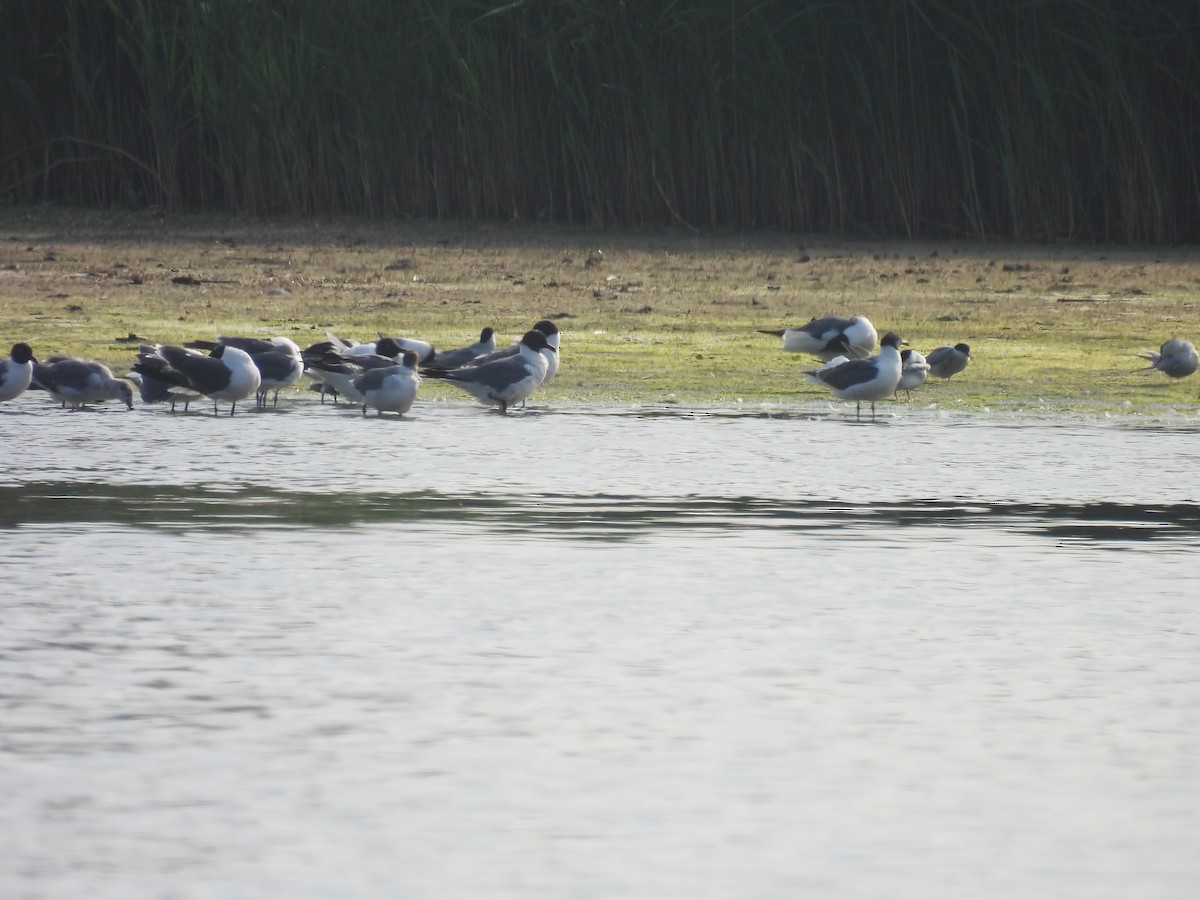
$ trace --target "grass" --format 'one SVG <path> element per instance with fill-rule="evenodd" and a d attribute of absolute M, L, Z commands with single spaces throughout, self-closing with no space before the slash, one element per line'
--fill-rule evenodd
<path fill-rule="evenodd" d="M 782 235 L 698 236 L 687 230 L 599 230 L 445 223 L 383 224 L 355 219 L 257 219 L 35 209 L 0 211 L 0 333 L 6 341 L 28 340 L 40 356 L 69 353 L 101 359 L 121 373 L 135 353 L 127 335 L 171 343 L 218 334 L 288 335 L 303 347 L 330 332 L 363 340 L 382 332 L 424 337 L 445 348 L 471 342 L 484 324 L 514 338 L 543 316 L 554 318 L 564 333 L 563 371 L 541 395 L 550 402 L 723 404 L 828 402 L 828 394 L 803 379 L 811 360 L 782 352 L 779 340 L 755 330 L 797 324 L 823 314 L 866 314 L 881 331 L 896 330 L 920 351 L 964 340 L 973 347 L 974 363 L 951 382 L 932 382 L 914 396 L 916 407 L 1117 412 L 1194 411 L 1200 377 L 1172 383 L 1159 373 L 1135 374 L 1137 351 L 1176 336 L 1200 340 L 1200 250 L 953 242 L 798 239 Z M 422 397 L 464 397 L 451 387 L 426 382 Z"/>

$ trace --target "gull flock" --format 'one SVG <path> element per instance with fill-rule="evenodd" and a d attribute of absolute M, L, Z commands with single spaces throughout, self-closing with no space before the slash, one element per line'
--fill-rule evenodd
<path fill-rule="evenodd" d="M 323 403 L 345 401 L 362 409 L 402 416 L 412 409 L 424 377 L 444 381 L 503 413 L 526 402 L 538 388 L 554 379 L 560 365 L 561 334 L 553 322 L 542 319 L 513 343 L 498 348 L 493 327 L 483 327 L 476 342 L 449 350 L 438 350 L 426 340 L 380 335 L 376 341 L 360 342 L 334 336 L 303 349 L 286 337 L 263 338 L 230 336 L 194 341 L 183 346 L 142 343 L 128 374 L 122 379 L 100 362 L 69 356 L 52 356 L 40 362 L 27 342 L 15 343 L 7 359 L 0 360 L 0 402 L 12 400 L 31 390 L 40 390 L 63 407 L 75 410 L 106 401 L 119 401 L 133 408 L 135 388 L 143 404 L 170 404 L 171 412 L 199 401 L 212 401 L 215 416 L 224 401 L 231 416 L 253 396 L 256 408 L 277 407 L 279 394 L 307 377 Z M 887 332 L 880 341 L 876 327 L 864 316 L 814 318 L 803 326 L 759 331 L 781 338 L 784 352 L 810 355 L 822 364 L 804 370 L 808 380 L 829 390 L 838 399 L 855 402 L 859 419 L 866 401 L 874 420 L 876 402 L 922 387 L 929 376 L 948 380 L 965 371 L 972 359 L 968 343 L 940 346 L 923 355 L 895 332 Z M 1149 364 L 1136 372 L 1158 371 L 1175 380 L 1196 373 L 1200 361 L 1193 343 L 1174 337 L 1159 348 L 1138 353 Z"/>

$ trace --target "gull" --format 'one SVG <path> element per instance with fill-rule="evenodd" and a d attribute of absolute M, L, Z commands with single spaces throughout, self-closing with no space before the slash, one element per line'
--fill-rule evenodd
<path fill-rule="evenodd" d="M 925 357 L 930 367 L 928 373 L 940 378 L 949 379 L 954 375 L 963 371 L 971 361 L 970 348 L 967 343 L 959 343 L 952 346 L 944 346 L 936 348 Z"/>
<path fill-rule="evenodd" d="M 279 391 L 295 385 L 305 370 L 300 347 L 288 338 L 279 336 L 268 339 L 232 336 L 218 336 L 216 342 L 198 340 L 188 343 L 186 347 L 212 350 L 221 345 L 231 346 L 246 351 L 260 372 L 260 385 L 256 393 L 256 406 L 265 407 L 267 394 L 274 392 L 273 406 L 277 407 Z"/>
<path fill-rule="evenodd" d="M 73 410 L 77 410 L 89 404 L 115 399 L 123 401 L 130 410 L 133 406 L 132 385 L 127 380 L 115 378 L 108 367 L 98 362 L 74 357 L 53 357 L 45 363 L 34 365 L 33 381 L 48 392 L 52 398 Z"/>
<path fill-rule="evenodd" d="M 553 322 L 543 319 L 534 324 L 531 330 L 538 331 L 545 336 L 547 346 L 541 351 L 547 362 L 547 373 L 542 384 L 550 382 L 558 371 L 560 363 L 559 351 L 561 346 L 559 329 Z M 512 344 L 475 358 L 469 365 L 476 366 L 516 356 L 522 343 L 518 340 Z M 427 374 L 443 371 L 442 367 L 435 366 L 428 369 Z"/>
<path fill-rule="evenodd" d="M 157 362 L 140 361 L 134 365 L 134 371 L 172 381 L 177 387 L 201 394 L 214 401 L 214 415 L 218 414 L 218 400 L 230 401 L 230 416 L 234 415 L 237 401 L 256 395 L 261 383 L 261 375 L 249 354 L 235 346 L 220 344 L 207 356 L 186 348 L 172 345 L 145 346 L 142 351 Z"/>
<path fill-rule="evenodd" d="M 188 391 L 176 387 L 170 382 L 161 379 L 144 371 L 132 370 L 124 377 L 138 387 L 140 398 L 143 404 L 155 404 L 169 401 L 171 405 L 171 412 L 175 412 L 176 404 L 181 399 L 184 403 L 184 411 L 188 410 L 191 400 L 197 399 L 201 396 L 198 392 Z M 144 364 L 148 368 L 154 364 Z"/>
<path fill-rule="evenodd" d="M 13 345 L 9 358 L 0 362 L 0 402 L 14 399 L 26 391 L 31 384 L 35 359 L 29 345 L 22 341 Z"/>
<path fill-rule="evenodd" d="M 415 351 L 404 351 L 401 365 L 393 365 L 368 369 L 352 381 L 353 386 L 363 398 L 362 404 L 363 416 L 366 416 L 368 406 L 376 409 L 380 417 L 386 410 L 402 415 L 411 409 L 421 382 L 417 369 L 419 356 Z"/>
<path fill-rule="evenodd" d="M 448 370 L 471 364 L 476 358 L 495 351 L 495 345 L 494 328 L 486 327 L 481 331 L 479 340 L 469 345 L 450 350 L 434 352 L 432 358 L 425 364 L 429 366 Z"/>
<path fill-rule="evenodd" d="M 381 333 L 375 342 L 361 343 L 340 338 L 327 331 L 327 344 L 315 344 L 307 352 L 323 352 L 331 350 L 345 357 L 376 354 L 394 357 L 398 360 L 403 352 L 411 350 L 417 353 L 421 365 L 429 363 L 437 352 L 431 343 L 417 339 L 385 336 Z"/>
<path fill-rule="evenodd" d="M 877 331 L 866 317 L 857 315 L 848 318 L 836 317 L 813 318 L 806 325 L 776 330 L 759 329 L 760 333 L 782 337 L 784 352 L 813 354 L 826 362 L 842 354 L 852 358 L 864 358 L 871 355 L 877 340 Z"/>
<path fill-rule="evenodd" d="M 331 354 L 323 357 L 305 357 L 306 374 L 316 380 L 312 388 L 321 392 L 323 404 L 326 393 L 332 395 L 335 405 L 339 396 L 344 397 L 350 402 L 361 403 L 364 398 L 353 385 L 354 380 L 363 374 L 364 369 L 335 354 Z M 388 365 L 395 365 L 395 360 L 390 360 Z"/>
<path fill-rule="evenodd" d="M 515 354 L 476 365 L 446 371 L 434 370 L 426 373 L 431 377 L 446 380 L 470 393 L 482 402 L 498 405 L 502 413 L 506 413 L 509 406 L 526 400 L 545 379 L 548 363 L 542 351 L 549 347 L 546 336 L 540 331 L 530 330 L 522 337 Z"/>
<path fill-rule="evenodd" d="M 354 386 L 354 381 L 371 369 L 394 367 L 400 364 L 399 360 L 407 351 L 402 350 L 391 338 L 383 338 L 374 344 L 356 346 L 365 348 L 372 347 L 381 352 L 369 353 L 364 350 L 358 353 L 325 348 L 323 352 L 315 352 L 321 345 L 315 345 L 304 352 L 303 357 L 307 374 L 318 382 L 312 388 L 322 393 L 322 403 L 327 393 L 332 395 L 336 404 L 338 395 L 358 404 L 364 402 L 363 394 Z"/>
<path fill-rule="evenodd" d="M 1138 355 L 1152 364 L 1136 371 L 1160 371 L 1175 380 L 1195 373 L 1200 365 L 1200 358 L 1195 347 L 1191 342 L 1176 337 L 1163 343 L 1159 351 L 1144 350 Z"/>
<path fill-rule="evenodd" d="M 909 401 L 911 401 L 911 390 L 925 384 L 930 365 L 920 352 L 912 349 L 905 349 L 901 352 L 902 370 L 901 378 L 897 387 L 897 392 L 902 389 L 906 391 Z"/>
<path fill-rule="evenodd" d="M 377 341 L 369 342 L 358 342 L 351 339 L 343 339 L 327 331 L 325 342 L 313 344 L 301 354 L 306 360 L 311 356 L 326 356 L 332 353 L 347 359 L 363 355 L 379 355 L 391 357 L 397 363 L 405 350 L 415 350 L 421 360 L 428 360 L 435 352 L 433 345 L 427 342 L 404 338 L 394 338 L 380 335 Z"/>
<path fill-rule="evenodd" d="M 895 333 L 889 332 L 883 338 L 879 354 L 867 359 L 853 359 L 823 368 L 808 371 L 809 380 L 827 387 L 840 399 L 857 401 L 856 415 L 861 419 L 861 402 L 867 400 L 871 402 L 872 421 L 875 417 L 875 401 L 895 395 L 902 375 L 902 365 L 899 347 L 906 342 Z"/>

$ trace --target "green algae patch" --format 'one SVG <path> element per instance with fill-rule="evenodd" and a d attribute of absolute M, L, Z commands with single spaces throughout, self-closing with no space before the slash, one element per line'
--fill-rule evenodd
<path fill-rule="evenodd" d="M 1200 376 L 1173 383 L 1160 373 L 1139 373 L 1139 353 L 1175 336 L 1200 340 L 1200 251 L 1192 247 L 1144 248 L 956 242 L 871 241 L 772 234 L 699 236 L 686 232 L 319 219 L 266 219 L 9 208 L 0 214 L 0 339 L 30 341 L 39 357 L 68 353 L 102 359 L 120 373 L 128 367 L 139 341 L 178 342 L 220 334 L 285 335 L 303 346 L 332 334 L 367 341 L 380 333 L 421 337 L 442 348 L 470 343 L 487 324 L 504 340 L 515 339 L 541 317 L 553 319 L 563 333 L 561 375 L 538 396 L 581 403 L 828 403 L 828 393 L 805 379 L 816 360 L 782 352 L 780 339 L 758 330 L 803 324 L 814 316 L 863 314 L 883 333 L 895 330 L 922 352 L 961 341 L 971 345 L 973 362 L 951 381 L 932 380 L 912 396 L 917 408 L 1067 410 L 1117 412 L 1196 411 Z M 422 397 L 461 396 L 450 387 L 425 382 Z"/>

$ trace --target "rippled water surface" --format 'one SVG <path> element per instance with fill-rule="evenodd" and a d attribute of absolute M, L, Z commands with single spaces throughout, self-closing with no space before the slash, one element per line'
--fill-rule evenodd
<path fill-rule="evenodd" d="M 902 411 L 873 425 L 843 420 L 839 411 L 534 408 L 505 418 L 468 405 L 428 404 L 406 421 L 376 419 L 298 399 L 279 411 L 218 418 L 145 409 L 66 413 L 34 397 L 0 407 L 0 778 L 3 897 L 779 898 L 784 897 L 1193 897 L 1200 874 L 1200 623 L 1195 586 L 1200 556 L 1200 424 L 1185 420 L 1003 419 Z"/>

